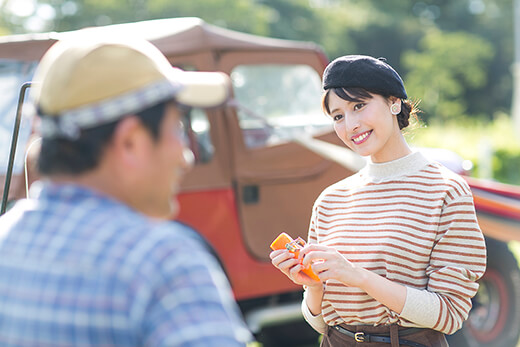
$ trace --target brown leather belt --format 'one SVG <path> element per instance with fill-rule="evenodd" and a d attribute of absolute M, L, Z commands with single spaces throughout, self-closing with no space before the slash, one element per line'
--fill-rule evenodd
<path fill-rule="evenodd" d="M 360 343 L 379 342 L 391 344 L 391 339 L 390 334 L 380 334 L 382 333 L 374 334 L 372 333 L 370 334 L 362 332 L 353 332 L 348 330 L 338 325 L 332 327 L 339 332 L 345 335 L 352 337 L 356 342 Z M 399 336 L 403 336 L 410 335 L 425 330 L 420 328 L 406 328 L 398 331 Z M 401 345 L 415 347 L 428 347 L 416 342 L 403 339 L 399 339 L 399 344 Z"/>

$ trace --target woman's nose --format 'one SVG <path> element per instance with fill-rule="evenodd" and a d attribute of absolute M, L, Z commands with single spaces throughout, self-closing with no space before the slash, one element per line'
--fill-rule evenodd
<path fill-rule="evenodd" d="M 345 118 L 346 130 L 349 132 L 354 132 L 358 130 L 360 126 L 359 122 L 359 118 L 354 115 L 346 115 Z"/>

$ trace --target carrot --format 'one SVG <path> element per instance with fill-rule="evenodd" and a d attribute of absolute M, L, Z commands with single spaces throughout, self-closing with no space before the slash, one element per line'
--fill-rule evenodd
<path fill-rule="evenodd" d="M 285 249 L 287 249 L 286 245 L 294 240 L 289 236 L 289 235 L 284 232 L 280 233 L 277 238 L 271 243 L 270 248 L 274 250 Z M 310 265 L 308 267 L 302 270 L 303 272 L 311 278 L 317 281 L 321 281 L 317 275 L 313 272 Z M 294 258 L 297 258 L 299 253 L 298 249 L 295 250 L 290 252 L 294 254 Z"/>

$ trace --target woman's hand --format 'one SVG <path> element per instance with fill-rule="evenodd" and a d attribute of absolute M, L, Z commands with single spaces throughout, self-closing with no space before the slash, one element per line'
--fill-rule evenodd
<path fill-rule="evenodd" d="M 311 263 L 312 269 L 324 283 L 331 278 L 348 286 L 360 288 L 373 298 L 393 311 L 399 314 L 402 312 L 406 298 L 406 287 L 400 284 L 387 279 L 371 271 L 355 265 L 333 248 L 327 246 L 314 244 L 308 244 L 298 253 L 304 267 Z"/>
<path fill-rule="evenodd" d="M 302 266 L 305 267 L 311 265 L 313 270 L 323 282 L 325 282 L 330 279 L 336 280 L 346 285 L 354 287 L 361 287 L 365 278 L 366 272 L 364 269 L 355 265 L 346 258 L 335 249 L 327 246 L 314 244 L 307 244 L 299 253 L 299 258 L 302 262 Z"/>
<path fill-rule="evenodd" d="M 294 258 L 294 253 L 289 252 L 288 250 L 283 249 L 281 250 L 276 250 L 271 252 L 270 256 L 272 264 L 288 277 L 295 283 L 299 285 L 305 285 L 309 287 L 319 286 L 321 289 L 323 285 L 322 282 L 318 281 L 312 279 L 301 271 L 305 268 L 300 264 L 299 258 Z"/>

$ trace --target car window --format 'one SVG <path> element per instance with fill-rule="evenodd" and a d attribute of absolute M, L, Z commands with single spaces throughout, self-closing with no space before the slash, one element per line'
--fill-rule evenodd
<path fill-rule="evenodd" d="M 185 142 L 192 152 L 194 156 L 194 164 L 202 164 L 210 162 L 214 155 L 214 149 L 210 133 L 210 122 L 207 114 L 203 109 L 193 108 L 184 108 L 182 123 L 183 123 Z M 197 71 L 196 67 L 190 64 L 185 64 L 181 63 L 174 66 L 185 71 Z"/>
<path fill-rule="evenodd" d="M 258 65 L 241 65 L 234 68 L 231 74 L 235 97 L 234 101 L 237 111 L 246 146 L 250 148 L 256 148 L 275 145 L 289 141 L 294 137 L 311 136 L 321 132 L 330 131 L 332 127 L 330 120 L 324 115 L 321 109 L 321 82 L 319 74 L 312 68 L 306 65 L 260 64 Z"/>
<path fill-rule="evenodd" d="M 201 164 L 210 162 L 214 154 L 214 148 L 211 140 L 210 131 L 210 123 L 207 114 L 203 110 L 195 108 L 185 109 L 182 122 L 183 122 L 185 141 L 187 145 L 194 154 L 195 164 Z"/>

